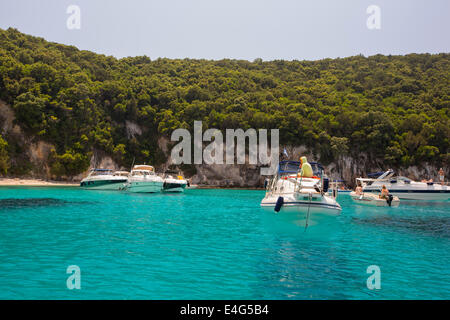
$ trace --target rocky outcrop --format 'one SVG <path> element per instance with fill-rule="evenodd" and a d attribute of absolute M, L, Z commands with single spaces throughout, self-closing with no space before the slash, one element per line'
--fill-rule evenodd
<path fill-rule="evenodd" d="M 0 101 L 0 133 L 4 134 L 13 130 L 14 126 L 13 122 L 14 118 L 14 113 L 12 109 L 7 105 L 4 102 Z M 16 130 L 19 130 L 19 127 L 17 126 Z"/>
<path fill-rule="evenodd" d="M 197 173 L 192 178 L 193 183 L 201 185 L 231 187 L 262 187 L 266 177 L 260 175 L 260 168 L 255 166 L 243 165 L 196 165 Z M 366 177 L 368 173 L 386 170 L 389 168 L 373 167 L 368 167 L 363 164 L 358 164 L 352 159 L 347 158 L 339 161 L 339 163 L 332 163 L 325 167 L 327 175 L 332 179 L 342 179 L 348 187 L 355 187 L 355 178 L 362 177 Z M 429 165 L 425 165 L 422 169 L 414 166 L 404 169 L 393 170 L 399 175 L 405 176 L 414 180 L 431 179 L 438 181 L 437 173 L 439 168 Z M 337 167 L 341 168 L 338 171 Z"/>
<path fill-rule="evenodd" d="M 126 125 L 126 130 L 128 140 L 129 139 L 133 138 L 138 135 L 142 135 L 142 131 L 141 127 L 137 124 L 133 122 L 127 120 L 125 121 Z"/>
<path fill-rule="evenodd" d="M 260 167 L 255 165 L 226 165 L 214 164 L 212 165 L 196 165 L 197 173 L 192 177 L 192 181 L 194 184 L 214 186 L 233 187 L 257 187 L 263 185 L 265 177 L 260 175 Z"/>
<path fill-rule="evenodd" d="M 211 186 L 234 187 L 263 187 L 266 176 L 260 174 L 261 165 L 214 164 L 210 165 L 194 165 L 197 173 L 190 177 L 195 184 Z M 366 154 L 360 153 L 356 159 L 348 156 L 342 156 L 334 162 L 324 166 L 326 174 L 332 179 L 344 180 L 346 185 L 354 188 L 357 177 L 366 177 L 368 173 L 381 171 L 389 169 L 383 165 L 382 161 L 371 161 Z M 397 174 L 405 176 L 415 180 L 430 179 L 438 181 L 437 173 L 440 168 L 427 164 L 420 166 L 413 166 L 406 168 L 394 168 Z M 320 158 L 320 154 L 315 154 L 303 145 L 298 146 L 280 146 L 280 150 L 286 149 L 290 159 L 300 159 L 301 156 L 305 156 L 311 161 L 316 161 Z M 163 150 L 167 157 L 167 161 L 163 166 L 164 169 L 168 168 L 171 163 L 170 152 L 170 141 L 166 138 L 160 138 L 158 142 L 159 147 Z M 248 164 L 248 156 L 246 162 Z"/>
<path fill-rule="evenodd" d="M 252 165 L 248 164 L 240 165 L 234 164 L 214 165 L 195 165 L 196 173 L 192 175 L 186 174 L 194 184 L 222 187 L 262 187 L 266 177 L 260 174 L 261 165 Z M 26 154 L 32 165 L 32 169 L 29 175 L 34 178 L 51 179 L 48 159 L 54 146 L 46 142 L 26 137 L 19 126 L 14 124 L 14 111 L 0 100 L 0 134 L 10 134 L 23 145 L 28 146 Z M 349 187 L 354 187 L 356 177 L 364 177 L 369 172 L 388 170 L 381 162 L 372 161 L 362 152 L 356 159 L 345 155 L 325 166 L 327 175 L 333 179 L 343 179 Z M 398 174 L 406 176 L 415 180 L 428 179 L 438 180 L 437 173 L 439 168 L 426 163 L 419 166 L 413 166 L 406 168 L 394 168 Z M 129 168 L 120 167 L 110 156 L 99 150 L 94 150 L 90 163 L 90 168 L 109 168 L 115 170 L 129 170 Z M 298 159 L 302 156 L 306 156 L 311 161 L 319 159 L 321 155 L 312 153 L 306 146 L 300 145 L 298 146 L 280 146 L 280 150 L 286 149 L 290 159 Z M 164 171 L 173 163 L 170 156 L 171 142 L 167 137 L 163 136 L 158 139 L 158 146 L 166 156 L 166 162 L 157 167 L 157 171 Z M 142 129 L 134 122 L 126 121 L 126 131 L 129 139 L 142 134 Z M 88 171 L 76 176 L 65 178 L 71 181 L 79 181 L 87 175 Z M 444 168 L 447 177 L 449 173 L 448 168 Z"/>
<path fill-rule="evenodd" d="M 31 143 L 28 152 L 30 161 L 33 165 L 34 170 L 31 172 L 41 177 L 46 177 L 46 178 L 50 177 L 50 169 L 47 162 L 48 159 L 54 146 L 50 144 L 43 141 L 39 141 L 36 143 Z"/>

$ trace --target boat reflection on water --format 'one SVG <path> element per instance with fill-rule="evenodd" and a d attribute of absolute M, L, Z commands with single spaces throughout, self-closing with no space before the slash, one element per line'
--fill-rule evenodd
<path fill-rule="evenodd" d="M 346 226 L 342 224 L 341 216 L 339 216 L 334 219 L 330 219 L 330 217 L 325 215 L 314 215 L 307 221 L 304 215 L 300 215 L 297 213 L 290 212 L 281 214 L 274 214 L 270 211 L 264 210 L 261 216 L 261 222 L 264 230 L 271 236 L 275 237 L 303 239 L 314 239 L 322 241 L 331 240 Z"/>

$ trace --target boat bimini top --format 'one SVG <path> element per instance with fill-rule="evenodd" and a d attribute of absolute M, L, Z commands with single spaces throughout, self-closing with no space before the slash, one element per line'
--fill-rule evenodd
<path fill-rule="evenodd" d="M 142 176 L 151 175 L 155 175 L 155 171 L 153 166 L 147 165 L 135 165 L 132 170 L 131 172 L 131 176 Z"/>
<path fill-rule="evenodd" d="M 154 167 L 149 165 L 135 165 L 132 170 L 134 171 L 137 170 L 150 171 L 154 171 Z"/>

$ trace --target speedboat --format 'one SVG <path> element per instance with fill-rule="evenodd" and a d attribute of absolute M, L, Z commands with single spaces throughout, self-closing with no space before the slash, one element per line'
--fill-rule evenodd
<path fill-rule="evenodd" d="M 113 171 L 109 169 L 99 169 L 93 168 L 95 169 L 91 169 L 89 175 L 80 182 L 80 187 L 84 189 L 97 190 L 119 190 L 127 181 L 127 176 L 117 174 L 117 172 L 113 173 Z"/>
<path fill-rule="evenodd" d="M 314 175 L 309 178 L 300 176 L 300 162 L 296 161 L 283 161 L 279 163 L 278 171 L 267 184 L 265 198 L 260 202 L 263 209 L 279 212 L 293 212 L 308 215 L 324 214 L 327 215 L 339 215 L 341 211 L 341 206 L 336 202 L 337 190 L 335 189 L 332 196 L 327 194 L 329 183 L 328 178 L 324 177 L 322 165 L 316 162 L 310 162 Z"/>
<path fill-rule="evenodd" d="M 129 192 L 138 193 L 153 193 L 160 192 L 162 188 L 163 184 L 163 179 L 156 174 L 153 166 L 145 165 L 135 165 L 132 169 L 128 177 L 127 183 L 125 184 L 123 189 Z"/>
<path fill-rule="evenodd" d="M 356 178 L 361 184 L 364 193 L 379 193 L 384 184 L 392 195 L 396 196 L 400 199 L 417 200 L 425 200 L 429 201 L 436 200 L 445 201 L 450 199 L 450 187 L 431 182 L 418 182 L 402 176 L 395 176 L 395 172 L 390 169 L 389 171 L 368 174 L 369 178 Z"/>
<path fill-rule="evenodd" d="M 400 203 L 400 199 L 396 196 L 392 196 L 388 199 L 380 198 L 380 196 L 372 193 L 367 193 L 357 194 L 356 192 L 352 191 L 350 194 L 350 196 L 355 203 L 377 206 L 381 206 L 398 207 Z"/>
<path fill-rule="evenodd" d="M 164 182 L 162 191 L 167 192 L 184 192 L 184 190 L 188 184 L 187 180 L 177 172 L 175 171 L 166 171 L 164 174 L 163 180 Z"/>

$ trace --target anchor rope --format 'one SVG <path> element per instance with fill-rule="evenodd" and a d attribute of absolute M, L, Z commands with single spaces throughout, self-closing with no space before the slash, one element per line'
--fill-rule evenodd
<path fill-rule="evenodd" d="M 310 215 L 310 206 L 312 199 L 312 195 L 313 194 L 309 193 L 309 200 L 307 213 L 305 227 L 305 232 L 306 230 L 307 229 Z"/>

